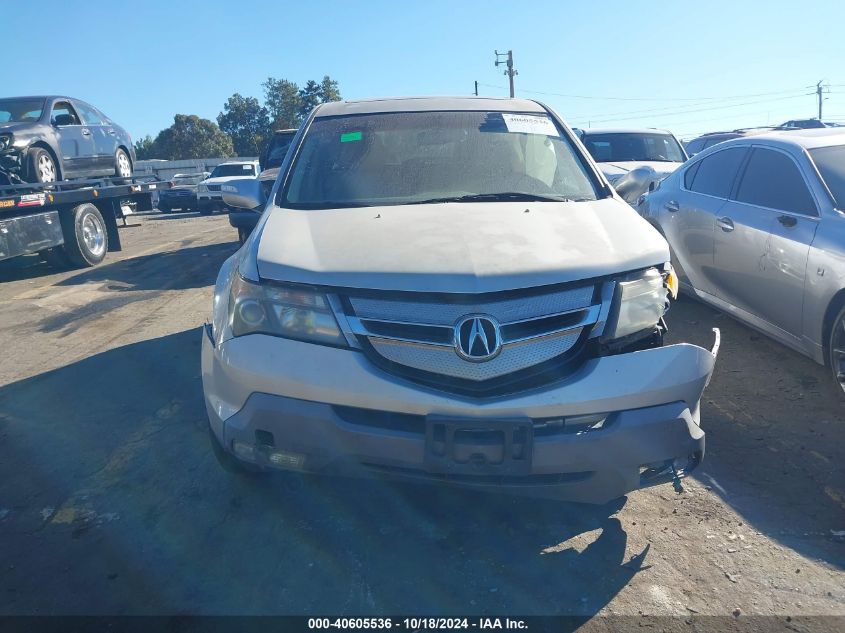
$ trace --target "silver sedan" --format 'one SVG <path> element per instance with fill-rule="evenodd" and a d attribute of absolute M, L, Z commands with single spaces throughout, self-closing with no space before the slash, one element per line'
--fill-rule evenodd
<path fill-rule="evenodd" d="M 671 246 L 673 263 L 684 287 L 696 296 L 822 364 L 828 364 L 841 389 L 845 392 L 845 130 L 820 129 L 770 133 L 727 141 L 702 151 L 658 185 L 658 189 L 640 198 L 636 208 L 663 233 Z"/>

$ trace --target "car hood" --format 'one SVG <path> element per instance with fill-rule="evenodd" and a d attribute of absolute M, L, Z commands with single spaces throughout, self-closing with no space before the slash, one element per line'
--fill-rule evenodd
<path fill-rule="evenodd" d="M 679 167 L 683 163 L 677 162 L 651 161 L 620 161 L 616 162 L 606 162 L 598 163 L 598 166 L 608 179 L 617 178 L 634 169 L 642 167 L 649 167 L 655 171 L 658 175 L 667 175 Z"/>
<path fill-rule="evenodd" d="M 659 233 L 627 205 L 615 198 L 589 202 L 456 203 L 319 210 L 294 210 L 272 207 L 261 232 L 257 253 L 257 266 L 260 277 L 280 281 L 338 287 L 429 292 L 481 293 L 539 286 L 603 276 L 663 263 L 669 259 L 668 245 Z"/>

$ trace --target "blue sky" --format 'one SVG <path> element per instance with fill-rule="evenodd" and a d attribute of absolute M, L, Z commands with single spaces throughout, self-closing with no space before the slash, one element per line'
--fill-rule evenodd
<path fill-rule="evenodd" d="M 493 65 L 494 49 L 514 51 L 517 95 L 542 100 L 558 110 L 570 124 L 586 127 L 652 126 L 669 128 L 685 139 L 706 131 L 779 122 L 816 114 L 816 98 L 807 87 L 821 80 L 830 85 L 823 116 L 845 121 L 845 5 L 838 0 L 793 2 L 642 2 L 533 1 L 529 3 L 485 1 L 419 2 L 348 1 L 274 2 L 148 0 L 126 3 L 107 1 L 22 3 L 0 0 L 4 35 L 5 62 L 0 69 L 3 96 L 63 92 L 92 102 L 138 137 L 168 127 L 175 113 L 194 114 L 214 119 L 231 93 L 262 97 L 261 83 L 268 75 L 303 83 L 327 74 L 338 80 L 344 98 L 417 94 L 470 94 L 477 79 L 481 95 L 507 95 L 507 78 Z"/>

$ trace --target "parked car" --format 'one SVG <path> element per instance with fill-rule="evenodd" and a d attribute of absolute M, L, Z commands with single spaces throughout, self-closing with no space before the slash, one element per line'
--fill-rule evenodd
<path fill-rule="evenodd" d="M 831 127 L 831 125 L 816 118 L 812 118 L 808 119 L 800 119 L 787 121 L 779 126 L 779 128 L 788 129 L 817 129 Z"/>
<path fill-rule="evenodd" d="M 686 152 L 689 156 L 693 156 L 705 149 L 717 144 L 728 140 L 761 134 L 779 129 L 770 125 L 765 127 L 741 128 L 730 131 L 706 133 L 689 141 L 685 145 Z"/>
<path fill-rule="evenodd" d="M 176 174 L 171 180 L 171 188 L 162 190 L 159 195 L 158 204 L 158 208 L 161 212 L 168 213 L 178 209 L 184 211 L 190 211 L 198 209 L 197 193 L 198 183 L 209 177 L 209 172 L 199 174 Z"/>
<path fill-rule="evenodd" d="M 34 183 L 51 182 L 65 179 L 110 176 L 131 177 L 136 156 L 131 137 L 126 131 L 93 106 L 78 99 L 60 96 L 0 98 L 0 171 L 6 181 L 21 180 Z"/>
<path fill-rule="evenodd" d="M 682 477 L 698 465 L 705 449 L 698 404 L 715 362 L 713 352 L 688 344 L 662 346 L 663 318 L 674 283 L 667 242 L 613 191 L 568 127 L 546 106 L 527 100 L 460 97 L 392 99 L 327 103 L 316 107 L 303 127 L 303 135 L 252 235 L 241 249 L 224 263 L 215 286 L 213 317 L 203 341 L 202 377 L 214 448 L 223 465 L 389 476 L 601 503 L 638 488 Z M 231 182 L 226 204 L 248 210 L 264 204 L 262 188 L 254 178 Z"/>
<path fill-rule="evenodd" d="M 669 131 L 653 129 L 581 129 L 581 140 L 606 177 L 626 201 L 632 204 L 648 189 L 674 170 L 689 157 L 677 139 Z"/>
<path fill-rule="evenodd" d="M 258 176 L 265 199 L 268 198 L 279 172 L 281 166 L 297 131 L 296 129 L 276 130 L 259 158 L 259 164 L 260 172 Z M 262 210 L 260 207 L 252 210 L 229 208 L 229 222 L 238 232 L 239 241 L 242 245 L 257 223 Z"/>
<path fill-rule="evenodd" d="M 845 214 L 845 132 L 837 128 L 776 132 L 728 141 L 703 151 L 639 202 L 639 211 L 665 235 L 673 249 L 673 262 L 682 282 L 696 296 L 820 363 L 828 363 L 839 386 L 845 390 Z"/>
<path fill-rule="evenodd" d="M 199 183 L 197 190 L 197 199 L 199 212 L 204 215 L 210 215 L 216 210 L 225 210 L 226 206 L 223 201 L 221 189 L 222 184 L 234 179 L 254 179 L 258 176 L 259 170 L 258 161 L 230 161 L 219 164 L 215 167 L 208 178 Z"/>

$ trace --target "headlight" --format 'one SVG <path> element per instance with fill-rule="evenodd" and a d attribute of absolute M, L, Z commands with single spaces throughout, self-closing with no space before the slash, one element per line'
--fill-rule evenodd
<path fill-rule="evenodd" d="M 12 144 L 12 136 L 8 134 L 0 135 L 0 151 L 3 151 L 9 148 Z"/>
<path fill-rule="evenodd" d="M 650 268 L 635 278 L 620 282 L 618 294 L 619 306 L 618 314 L 615 325 L 609 333 L 609 338 L 619 338 L 654 327 L 666 312 L 668 292 L 663 275 L 655 268 Z"/>
<path fill-rule="evenodd" d="M 293 289 L 249 282 L 236 275 L 232 284 L 229 301 L 229 317 L 233 336 L 237 337 L 249 334 L 260 333 L 317 343 L 346 346 L 346 341 L 338 326 L 326 296 L 309 289 Z"/>

